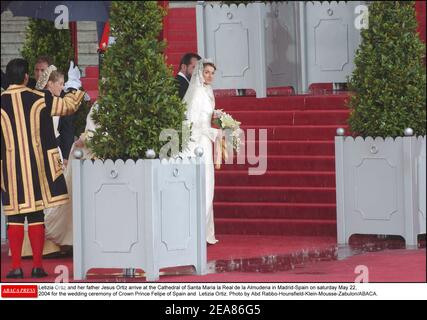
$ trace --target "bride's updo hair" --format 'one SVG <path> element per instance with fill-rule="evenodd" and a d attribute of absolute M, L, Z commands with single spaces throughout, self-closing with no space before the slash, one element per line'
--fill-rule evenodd
<path fill-rule="evenodd" d="M 214 68 L 215 72 L 216 71 L 216 67 L 214 63 L 210 62 L 204 62 L 203 64 L 203 68 L 207 67 L 205 66 L 210 66 Z"/>

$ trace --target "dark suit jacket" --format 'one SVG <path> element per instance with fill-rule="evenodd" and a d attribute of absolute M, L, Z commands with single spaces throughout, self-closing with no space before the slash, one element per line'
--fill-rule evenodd
<path fill-rule="evenodd" d="M 58 145 L 61 150 L 63 158 L 68 160 L 69 154 L 71 150 L 72 146 L 74 142 L 74 125 L 73 123 L 74 115 L 71 115 L 67 116 L 61 116 L 59 119 L 58 127 L 59 137 L 58 135 L 57 141 Z"/>
<path fill-rule="evenodd" d="M 182 100 L 184 97 L 189 85 L 188 81 L 180 75 L 177 75 L 175 79 L 177 80 L 178 86 L 179 96 Z"/>
<path fill-rule="evenodd" d="M 74 127 L 73 120 L 76 114 L 72 114 L 67 116 L 62 116 L 59 118 L 58 129 L 59 135 L 57 138 L 58 147 L 59 147 L 62 153 L 63 158 L 67 160 L 73 144 L 74 142 Z M 66 93 L 62 91 L 60 96 L 63 98 Z"/>
<path fill-rule="evenodd" d="M 37 82 L 34 78 L 30 78 L 27 85 L 28 88 L 35 89 L 36 84 Z"/>
<path fill-rule="evenodd" d="M 1 72 L 1 89 L 2 87 L 5 91 L 6 90 L 8 86 L 8 82 L 6 76 L 6 75 L 3 71 L 2 69 Z"/>

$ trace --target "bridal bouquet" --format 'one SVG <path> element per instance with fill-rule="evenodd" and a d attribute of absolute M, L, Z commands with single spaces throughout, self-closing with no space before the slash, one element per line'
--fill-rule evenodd
<path fill-rule="evenodd" d="M 214 116 L 213 123 L 223 130 L 230 132 L 230 137 L 232 144 L 232 148 L 237 154 L 240 152 L 241 138 L 240 140 L 241 132 L 240 126 L 241 122 L 237 121 L 229 114 L 220 109 L 214 111 Z M 216 168 L 219 169 L 221 165 L 221 157 L 226 161 L 228 157 L 227 142 L 227 138 L 223 137 L 219 140 L 219 144 L 216 149 L 217 151 L 215 165 Z"/>

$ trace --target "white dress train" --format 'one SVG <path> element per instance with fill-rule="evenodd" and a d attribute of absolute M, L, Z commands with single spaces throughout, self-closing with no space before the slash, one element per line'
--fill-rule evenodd
<path fill-rule="evenodd" d="M 73 246 L 73 231 L 72 208 L 72 160 L 75 160 L 74 151 L 76 147 L 74 142 L 70 151 L 68 165 L 64 171 L 64 175 L 70 200 L 65 204 L 60 206 L 49 208 L 44 210 L 45 216 L 45 235 L 46 239 L 51 241 L 60 246 Z M 89 113 L 86 120 L 86 125 L 85 132 L 95 131 L 96 127 L 92 119 L 92 113 L 97 104 L 94 104 Z M 93 156 L 88 148 L 84 147 L 80 148 L 83 152 L 83 159 L 89 159 Z"/>

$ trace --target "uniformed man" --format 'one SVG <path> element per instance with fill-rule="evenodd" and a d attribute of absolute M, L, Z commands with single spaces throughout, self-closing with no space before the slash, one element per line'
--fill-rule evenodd
<path fill-rule="evenodd" d="M 48 93 L 30 89 L 26 86 L 29 78 L 28 71 L 28 61 L 21 59 L 14 59 L 8 63 L 6 70 L 9 86 L 1 95 L 1 195 L 4 208 L 4 213 L 7 217 L 8 236 L 12 259 L 12 270 L 7 274 L 7 278 L 23 278 L 24 274 L 21 265 L 21 255 L 24 233 L 24 223 L 26 217 L 28 222 L 28 232 L 33 253 L 33 267 L 31 276 L 40 278 L 47 276 L 42 264 L 42 255 L 45 237 L 43 209 L 66 203 L 69 199 L 51 117 L 55 115 L 62 116 L 70 114 L 77 110 L 84 95 L 83 91 L 77 90 L 66 94 L 63 98 L 54 96 Z"/>

